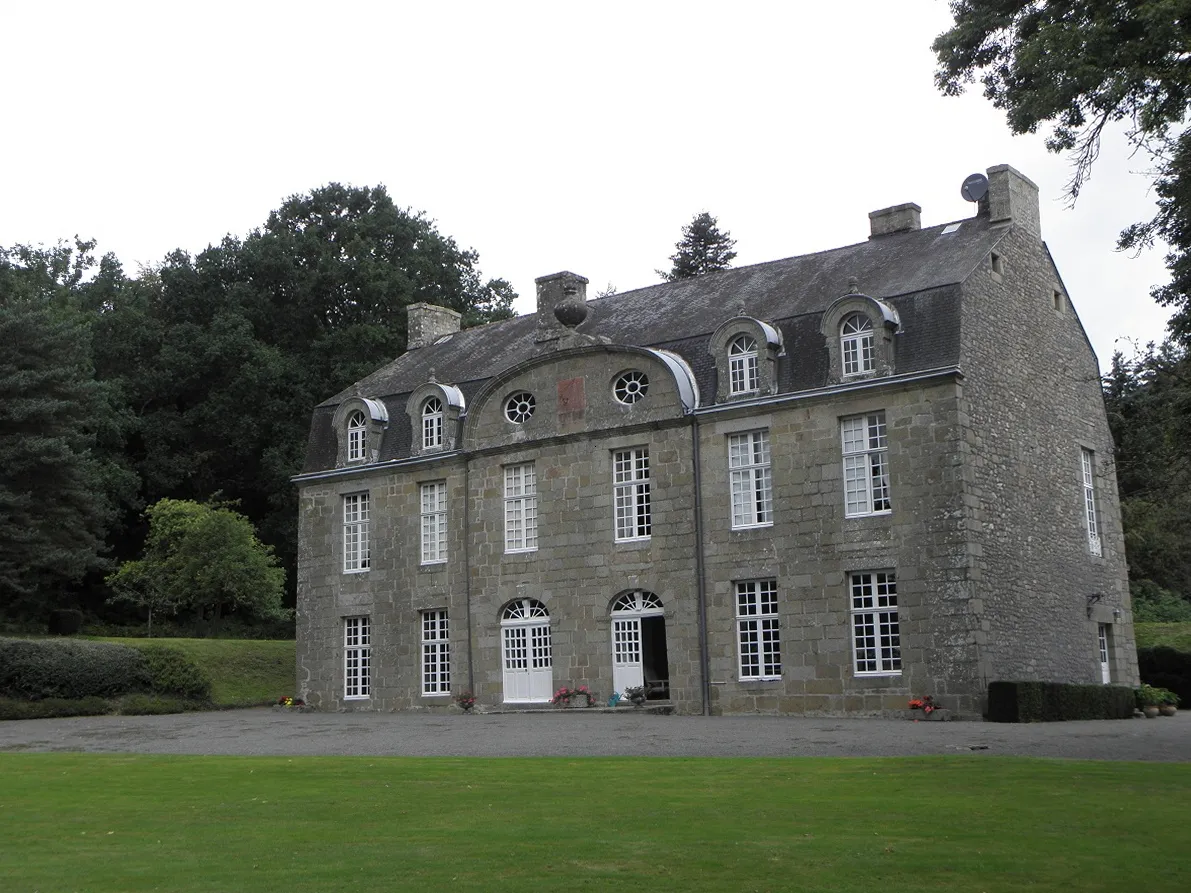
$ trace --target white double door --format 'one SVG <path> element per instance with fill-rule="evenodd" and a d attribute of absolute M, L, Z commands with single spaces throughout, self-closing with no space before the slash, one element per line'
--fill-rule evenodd
<path fill-rule="evenodd" d="M 552 654 L 549 620 L 539 623 L 502 627 L 504 701 L 514 703 L 549 702 L 553 695 Z"/>
<path fill-rule="evenodd" d="M 641 617 L 618 617 L 614 616 L 612 622 L 613 646 L 613 683 L 615 691 L 623 693 L 627 687 L 638 687 L 644 684 L 641 637 Z"/>

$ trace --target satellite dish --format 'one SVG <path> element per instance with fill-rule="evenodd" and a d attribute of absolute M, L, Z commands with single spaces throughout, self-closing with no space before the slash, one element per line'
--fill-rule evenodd
<path fill-rule="evenodd" d="M 961 187 L 961 195 L 966 201 L 973 202 L 978 202 L 986 196 L 988 191 L 988 181 L 985 175 L 979 173 L 975 173 L 967 177 L 964 181 Z"/>

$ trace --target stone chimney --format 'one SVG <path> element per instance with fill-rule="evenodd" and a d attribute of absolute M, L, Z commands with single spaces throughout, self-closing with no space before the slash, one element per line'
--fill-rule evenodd
<path fill-rule="evenodd" d="M 915 231 L 921 229 L 921 207 L 914 203 L 906 203 L 869 213 L 870 225 L 870 239 L 898 232 Z"/>
<path fill-rule="evenodd" d="M 586 304 L 586 291 L 589 280 L 583 276 L 564 271 L 536 279 L 537 301 L 537 333 L 536 340 L 540 342 L 557 339 L 570 330 L 557 318 L 555 311 L 558 306 L 569 303 Z"/>
<path fill-rule="evenodd" d="M 461 313 L 448 308 L 426 303 L 416 303 L 407 306 L 407 350 L 413 350 L 431 344 L 439 338 L 460 331 L 461 323 Z"/>
<path fill-rule="evenodd" d="M 1002 164 L 989 168 L 986 173 L 989 183 L 989 188 L 986 200 L 991 223 L 1011 223 L 1041 239 L 1038 186 L 1011 166 Z M 985 202 L 981 201 L 980 212 L 984 211 Z"/>

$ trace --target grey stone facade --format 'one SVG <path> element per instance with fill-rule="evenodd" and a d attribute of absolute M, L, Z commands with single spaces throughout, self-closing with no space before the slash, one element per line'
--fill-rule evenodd
<path fill-rule="evenodd" d="M 459 333 L 431 307 L 418 307 L 417 347 L 316 409 L 301 487 L 298 599 L 298 692 L 325 710 L 447 708 L 453 693 L 471 689 L 481 705 L 544 703 L 556 687 L 587 685 L 600 701 L 632 682 L 687 713 L 893 714 L 927 693 L 960 715 L 979 716 L 988 681 L 1022 679 L 1136 684 L 1137 671 L 1112 452 L 1095 357 L 1039 233 L 1037 189 L 1021 174 L 1003 165 L 989 170 L 990 191 L 976 218 L 923 230 L 916 204 L 874 212 L 868 243 L 586 301 L 586 278 L 565 272 L 539 279 L 539 313 Z M 349 451 L 344 420 L 356 405 L 367 407 L 366 451 Z M 370 640 L 353 639 L 364 617 Z"/>

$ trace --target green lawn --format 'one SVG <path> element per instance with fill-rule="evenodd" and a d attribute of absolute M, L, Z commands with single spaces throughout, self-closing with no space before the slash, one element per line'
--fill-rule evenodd
<path fill-rule="evenodd" d="M 5 891 L 333 891 L 448 890 L 519 891 L 860 891 L 1183 891 L 1191 868 L 1184 821 L 1191 803 L 1191 765 L 1054 761 L 970 756 L 884 759 L 613 759 L 212 758 L 0 753 L 0 874 Z"/>
<path fill-rule="evenodd" d="M 1191 621 L 1180 623 L 1135 623 L 1135 636 L 1137 647 L 1142 648 L 1160 646 L 1166 646 L 1182 652 L 1191 653 Z"/>
<path fill-rule="evenodd" d="M 290 640 L 179 639 L 107 638 L 102 640 L 133 646 L 152 644 L 174 647 L 185 652 L 208 673 L 213 682 L 212 701 L 218 707 L 245 707 L 275 702 L 282 696 L 295 694 L 295 642 Z"/>

